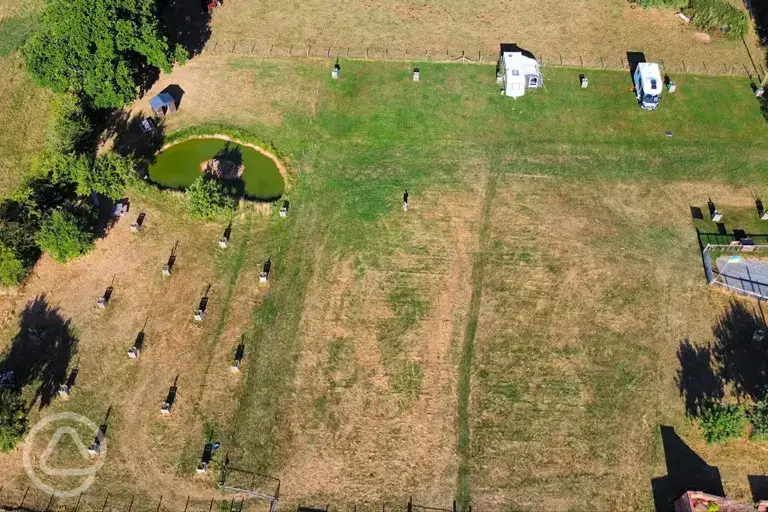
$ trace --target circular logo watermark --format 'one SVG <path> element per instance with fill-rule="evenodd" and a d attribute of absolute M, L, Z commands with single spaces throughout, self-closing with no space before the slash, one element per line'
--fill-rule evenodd
<path fill-rule="evenodd" d="M 107 442 L 101 429 L 87 417 L 71 412 L 63 412 L 47 416 L 34 425 L 26 437 L 22 451 L 24 468 L 35 486 L 44 492 L 60 498 L 77 496 L 87 490 L 94 482 L 96 473 L 103 466 L 107 449 Z M 63 423 L 55 431 L 39 459 L 39 470 L 46 475 L 53 477 L 83 477 L 83 481 L 76 487 L 72 489 L 59 489 L 45 483 L 39 476 L 32 463 L 31 453 L 34 439 L 43 428 L 58 422 Z M 49 466 L 48 460 L 58 444 L 65 435 L 69 435 L 84 460 L 91 462 L 90 467 L 80 468 L 53 468 Z M 85 425 L 88 430 L 94 432 L 94 442 L 87 448 L 77 431 L 72 427 L 78 424 Z"/>

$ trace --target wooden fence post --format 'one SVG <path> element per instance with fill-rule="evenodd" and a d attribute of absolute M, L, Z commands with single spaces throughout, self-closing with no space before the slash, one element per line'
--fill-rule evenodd
<path fill-rule="evenodd" d="M 27 494 L 29 490 L 29 487 L 27 487 L 22 498 L 19 508 L 23 508 L 23 505 L 26 499 Z"/>

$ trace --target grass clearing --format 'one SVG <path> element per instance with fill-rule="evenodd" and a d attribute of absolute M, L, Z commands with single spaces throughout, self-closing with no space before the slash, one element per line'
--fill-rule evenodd
<path fill-rule="evenodd" d="M 22 176 L 38 151 L 42 148 L 45 136 L 45 130 L 51 110 L 53 94 L 33 84 L 24 71 L 22 59 L 17 55 L 0 56 L 0 70 L 5 78 L 0 85 L 0 109 L 2 109 L 4 121 L 0 127 L 0 193 L 5 193 L 21 182 Z"/>
<path fill-rule="evenodd" d="M 578 88 L 578 70 L 547 69 L 547 87 L 516 102 L 499 96 L 491 67 L 421 63 L 422 81 L 414 84 L 406 64 L 344 61 L 339 81 L 329 79 L 331 62 L 295 60 L 246 61 L 203 56 L 161 80 L 186 90 L 180 111 L 168 120 L 170 130 L 220 122 L 262 136 L 277 148 L 292 173 L 288 219 L 248 210 L 236 219 L 230 248 L 222 252 L 214 244 L 224 226 L 187 223 L 179 195 L 136 189 L 134 211 L 148 210 L 148 231 L 137 238 L 118 227 L 86 259 L 56 267 L 44 258 L 20 296 L 10 300 L 5 329 L 12 338 L 17 314 L 25 301 L 43 291 L 77 330 L 82 377 L 69 403 L 57 401 L 47 411 L 74 410 L 98 419 L 112 403 L 114 453 L 98 477 L 99 489 L 124 497 L 135 491 L 171 506 L 215 494 L 213 480 L 190 475 L 208 435 L 222 441 L 232 461 L 281 478 L 281 508 L 303 503 L 370 506 L 407 501 L 449 507 L 454 497 L 478 507 L 531 510 L 650 508 L 650 479 L 665 473 L 657 426 L 670 424 L 708 463 L 719 466 L 729 496 L 747 497 L 747 475 L 764 469 L 758 453 L 736 442 L 708 448 L 685 416 L 685 405 L 675 382 L 680 340 L 708 341 L 728 296 L 705 287 L 688 205 L 704 205 L 708 196 L 740 223 L 764 177 L 764 122 L 745 80 L 681 75 L 677 95 L 665 95 L 657 112 L 640 112 L 630 94 L 628 73 L 591 72 L 589 89 Z M 81 290 L 99 291 L 116 271 L 120 281 L 115 307 L 99 317 Z M 147 353 L 136 366 L 124 354 L 151 308 Z M 171 418 L 160 418 L 157 410 L 175 374 L 180 373 L 180 401 Z M 190 322 L 192 312 L 208 281 L 214 284 L 210 312 L 203 327 Z M 164 282 L 159 271 L 175 238 L 180 240 L 179 274 Z M 254 83 L 215 101 L 204 94 L 218 83 L 235 83 L 247 75 Z M 0 457 L 0 469 L 16 475 L 15 486 L 24 486 L 17 453 Z M 234 378 L 228 367 L 239 340 L 247 345 L 242 375 Z M 258 270 L 267 256 L 274 262 L 268 288 L 258 286 Z M 410 192 L 409 212 L 402 212 L 402 190 Z"/>
<path fill-rule="evenodd" d="M 699 32 L 676 17 L 674 8 L 638 8 L 625 0 L 590 0 L 577 3 L 520 1 L 510 5 L 485 0 L 469 4 L 455 0 L 424 4 L 410 0 L 375 3 L 366 1 L 352 5 L 338 1 L 311 0 L 307 2 L 253 3 L 246 0 L 232 0 L 214 13 L 212 39 L 224 42 L 254 44 L 261 53 L 266 53 L 272 44 L 286 53 L 292 44 L 296 53 L 305 51 L 309 44 L 317 55 L 331 47 L 343 55 L 348 47 L 362 55 L 367 48 L 382 53 L 384 49 L 418 55 L 428 51 L 433 55 L 465 51 L 473 59 L 482 51 L 485 60 L 493 60 L 501 42 L 508 42 L 512 33 L 515 42 L 551 63 L 562 57 L 572 65 L 578 65 L 580 56 L 596 68 L 600 56 L 617 69 L 628 51 L 644 51 L 650 58 L 677 65 L 684 61 L 690 66 L 701 67 L 702 63 L 712 69 L 749 62 L 741 40 L 729 40 L 714 32 Z M 751 29 L 746 39 L 753 56 L 762 55 Z M 544 30 L 548 37 L 540 37 Z"/>

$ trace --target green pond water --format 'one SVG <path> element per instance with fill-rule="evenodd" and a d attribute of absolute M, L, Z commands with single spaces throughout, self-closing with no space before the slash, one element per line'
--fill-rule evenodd
<path fill-rule="evenodd" d="M 162 186 L 175 189 L 185 189 L 201 175 L 201 164 L 215 157 L 221 159 L 244 164 L 243 175 L 238 179 L 224 182 L 231 194 L 254 199 L 271 200 L 279 198 L 284 190 L 284 181 L 275 164 L 271 159 L 252 149 L 232 142 L 218 139 L 191 139 L 170 147 L 158 154 L 155 163 L 150 166 L 149 173 L 150 180 Z"/>

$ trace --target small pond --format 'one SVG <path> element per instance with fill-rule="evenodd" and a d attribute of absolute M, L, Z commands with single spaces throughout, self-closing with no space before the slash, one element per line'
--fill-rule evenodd
<path fill-rule="evenodd" d="M 259 200 L 275 200 L 283 194 L 285 183 L 274 161 L 256 150 L 227 140 L 207 138 L 205 139 L 192 139 L 173 145 L 158 154 L 155 163 L 150 166 L 149 177 L 151 181 L 161 186 L 176 189 L 185 189 L 195 181 L 203 172 L 207 165 L 215 162 L 215 169 L 228 169 L 220 178 L 231 194 Z"/>

